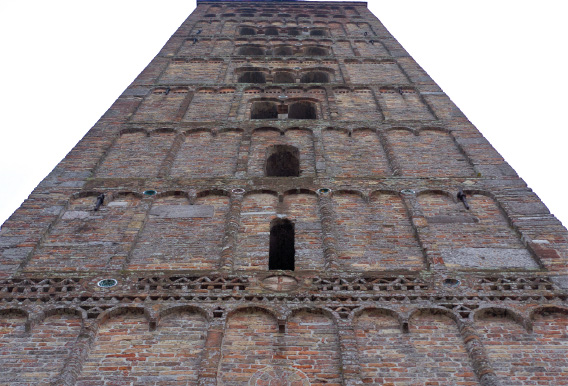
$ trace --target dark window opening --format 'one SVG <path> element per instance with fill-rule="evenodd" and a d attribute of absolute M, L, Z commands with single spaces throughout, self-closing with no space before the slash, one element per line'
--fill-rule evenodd
<path fill-rule="evenodd" d="M 300 35 L 300 30 L 297 28 L 289 28 L 288 31 L 288 35 L 295 36 Z"/>
<path fill-rule="evenodd" d="M 288 119 L 317 119 L 317 114 L 315 104 L 310 102 L 302 101 L 304 102 L 297 102 L 290 105 L 289 108 Z"/>
<path fill-rule="evenodd" d="M 265 29 L 265 35 L 279 35 L 279 32 L 277 28 L 270 27 Z"/>
<path fill-rule="evenodd" d="M 268 150 L 265 168 L 265 177 L 298 177 L 300 174 L 299 150 L 293 146 L 285 145 L 275 145 Z"/>
<path fill-rule="evenodd" d="M 264 73 L 260 71 L 246 71 L 248 72 L 244 72 L 239 76 L 238 81 L 240 83 L 266 83 L 266 81 Z"/>
<path fill-rule="evenodd" d="M 277 105 L 273 102 L 254 102 L 251 109 L 251 119 L 277 119 L 278 117 Z"/>
<path fill-rule="evenodd" d="M 269 270 L 288 270 L 293 271 L 295 267 L 294 226 L 292 222 L 286 219 L 275 219 L 271 222 L 270 235 L 269 258 Z"/>
<path fill-rule="evenodd" d="M 252 28 L 248 27 L 244 27 L 240 29 L 239 34 L 242 35 L 256 35 L 256 31 Z"/>
<path fill-rule="evenodd" d="M 240 47 L 238 51 L 238 55 L 255 56 L 260 56 L 264 55 L 264 51 L 262 48 L 254 46 L 242 46 L 244 47 Z"/>
<path fill-rule="evenodd" d="M 286 46 L 280 46 L 282 47 L 277 47 L 274 51 L 274 55 L 279 56 L 291 56 L 294 54 L 293 51 L 292 47 Z"/>
<path fill-rule="evenodd" d="M 300 82 L 303 83 L 328 83 L 329 81 L 329 76 L 326 72 L 320 71 L 314 71 L 306 73 L 301 77 Z"/>
<path fill-rule="evenodd" d="M 294 75 L 290 72 L 282 71 L 278 72 L 276 72 L 274 76 L 273 83 L 295 83 L 295 79 Z"/>
<path fill-rule="evenodd" d="M 284 17 L 282 18 L 287 17 L 291 17 L 291 15 L 287 13 L 281 13 L 277 15 L 279 16 L 277 17 Z"/>
<path fill-rule="evenodd" d="M 305 55 L 310 56 L 326 56 L 329 54 L 328 53 L 327 49 L 320 47 L 306 47 L 304 50 Z"/>
<path fill-rule="evenodd" d="M 326 34 L 324 30 L 320 29 L 315 29 L 310 31 L 310 36 L 326 36 Z"/>

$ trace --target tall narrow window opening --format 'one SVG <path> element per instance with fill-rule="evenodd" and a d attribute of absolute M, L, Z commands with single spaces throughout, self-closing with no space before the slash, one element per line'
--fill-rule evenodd
<path fill-rule="evenodd" d="M 271 222 L 270 233 L 269 260 L 269 270 L 289 270 L 293 271 L 295 267 L 295 252 L 294 241 L 295 235 L 293 223 L 287 219 L 281 219 L 277 218 Z"/>
<path fill-rule="evenodd" d="M 300 173 L 299 151 L 296 147 L 288 145 L 275 145 L 268 149 L 265 167 L 265 176 L 270 177 L 298 177 Z"/>

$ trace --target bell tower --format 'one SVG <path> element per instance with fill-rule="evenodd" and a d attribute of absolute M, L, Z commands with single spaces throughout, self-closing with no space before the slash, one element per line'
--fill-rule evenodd
<path fill-rule="evenodd" d="M 567 231 L 531 190 L 362 2 L 256 1 L 198 1 L 194 11 L 139 76 L 3 226 L 0 235 L 0 361 L 5 385 L 196 385 L 443 385 L 567 385 L 568 306 Z"/>

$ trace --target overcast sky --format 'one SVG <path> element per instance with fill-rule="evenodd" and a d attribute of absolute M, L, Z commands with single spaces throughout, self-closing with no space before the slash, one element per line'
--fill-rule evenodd
<path fill-rule="evenodd" d="M 369 7 L 399 41 L 443 89 L 563 223 L 568 225 L 568 184 L 565 168 L 568 164 L 568 121 L 565 117 L 568 104 L 568 26 L 564 1 L 482 0 L 375 0 L 369 2 Z M 49 0 L 0 0 L 0 72 L 3 76 L 0 102 L 0 224 L 16 209 L 35 187 L 73 147 L 155 55 L 195 6 L 195 1 L 163 0 L 103 0 L 93 1 Z"/>

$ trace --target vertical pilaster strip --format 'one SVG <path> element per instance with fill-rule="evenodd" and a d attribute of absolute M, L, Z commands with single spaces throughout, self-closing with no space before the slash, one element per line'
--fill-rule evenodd
<path fill-rule="evenodd" d="M 466 350 L 469 356 L 474 370 L 480 381 L 481 386 L 501 386 L 501 384 L 489 362 L 490 362 L 482 343 L 482 342 L 472 322 L 467 321 L 459 324 L 460 333 L 463 339 Z"/>
<path fill-rule="evenodd" d="M 313 144 L 315 160 L 315 164 L 316 174 L 318 177 L 322 177 L 326 171 L 326 163 L 324 151 L 323 136 L 322 130 L 326 129 L 318 129 L 313 131 Z"/>
<path fill-rule="evenodd" d="M 97 321 L 93 320 L 85 321 L 85 322 L 81 332 L 78 337 L 65 363 L 61 372 L 58 377 L 50 383 L 50 386 L 74 386 L 81 372 L 83 364 L 87 358 L 92 345 L 95 341 L 98 331 L 99 325 Z"/>
<path fill-rule="evenodd" d="M 172 167 L 176 157 L 185 139 L 185 135 L 182 133 L 178 133 L 175 138 L 167 154 L 159 168 L 158 175 L 159 178 L 163 178 L 169 176 Z"/>
<path fill-rule="evenodd" d="M 234 266 L 234 257 L 236 249 L 237 237 L 239 229 L 240 217 L 242 203 L 244 196 L 244 190 L 239 188 L 237 189 L 233 189 L 230 197 L 229 208 L 226 219 L 222 250 L 221 254 L 220 269 L 225 270 L 232 271 Z"/>
<path fill-rule="evenodd" d="M 341 357 L 341 362 L 343 370 L 343 378 L 345 386 L 353 386 L 362 384 L 361 375 L 361 371 L 359 361 L 359 356 L 357 348 L 357 343 L 354 329 L 352 323 L 345 319 L 339 319 L 337 323 Z"/>
<path fill-rule="evenodd" d="M 237 163 L 236 167 L 235 176 L 236 177 L 242 178 L 246 176 L 248 164 L 250 148 L 251 148 L 252 131 L 247 131 L 242 135 L 241 142 L 239 148 Z"/>
<path fill-rule="evenodd" d="M 426 259 L 426 264 L 429 269 L 438 271 L 445 271 L 446 269 L 444 261 L 442 257 L 439 253 L 433 251 L 433 247 L 434 241 L 430 234 L 427 220 L 425 217 L 418 204 L 416 195 L 414 191 L 409 189 L 403 189 L 401 196 L 405 205 L 417 238 Z"/>
<path fill-rule="evenodd" d="M 200 365 L 197 384 L 199 386 L 217 386 L 217 377 L 219 364 L 221 360 L 222 345 L 224 336 L 225 318 L 213 318 L 210 324 Z"/>
<path fill-rule="evenodd" d="M 336 241 L 334 232 L 333 209 L 331 197 L 331 191 L 328 189 L 318 189 L 318 204 L 320 217 L 321 221 L 324 253 L 324 265 L 325 269 L 339 269 Z"/>
<path fill-rule="evenodd" d="M 396 153 L 393 148 L 387 137 L 385 132 L 381 130 L 378 130 L 377 133 L 380 142 L 385 152 L 389 166 L 394 176 L 402 176 L 402 169 L 396 157 Z"/>

